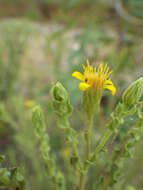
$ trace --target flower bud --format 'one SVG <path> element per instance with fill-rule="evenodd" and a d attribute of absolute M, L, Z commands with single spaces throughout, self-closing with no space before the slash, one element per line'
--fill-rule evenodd
<path fill-rule="evenodd" d="M 140 100 L 142 92 L 143 82 L 143 78 L 140 78 L 134 82 L 127 88 L 123 94 L 122 99 L 124 104 L 128 106 L 131 106 L 135 104 Z"/>
<path fill-rule="evenodd" d="M 54 85 L 53 86 L 51 92 L 52 93 L 53 101 L 53 107 L 56 113 L 61 116 L 70 114 L 72 111 L 72 105 L 71 107 L 69 96 L 66 90 L 60 82 L 58 82 Z"/>
<path fill-rule="evenodd" d="M 52 91 L 53 98 L 57 101 L 66 101 L 68 98 L 68 94 L 66 90 L 60 82 L 58 82 L 53 86 Z"/>
<path fill-rule="evenodd" d="M 45 127 L 44 116 L 43 112 L 40 106 L 38 105 L 37 105 L 33 108 L 32 113 L 32 121 L 34 128 L 35 126 L 36 135 L 39 137 L 41 137 L 45 131 Z"/>

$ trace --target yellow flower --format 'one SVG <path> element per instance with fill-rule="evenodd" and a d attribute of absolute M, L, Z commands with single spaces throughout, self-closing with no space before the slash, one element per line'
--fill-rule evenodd
<path fill-rule="evenodd" d="M 94 67 L 90 64 L 88 60 L 87 61 L 87 66 L 83 65 L 83 70 L 84 70 L 83 74 L 77 71 L 73 72 L 72 75 L 72 76 L 81 81 L 79 85 L 79 89 L 82 91 L 85 91 L 90 89 L 93 88 L 93 89 L 103 91 L 105 89 L 111 91 L 112 95 L 115 95 L 116 91 L 116 88 L 110 78 L 112 71 L 113 70 L 109 70 L 109 68 L 107 64 L 106 64 L 104 68 L 103 64 L 101 64 L 97 67 L 99 68 Z"/>

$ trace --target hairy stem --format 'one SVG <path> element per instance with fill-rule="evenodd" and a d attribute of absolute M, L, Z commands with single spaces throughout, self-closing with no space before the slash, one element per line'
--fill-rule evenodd
<path fill-rule="evenodd" d="M 88 126 L 87 131 L 85 135 L 86 135 L 86 160 L 89 160 L 90 153 L 91 143 L 91 138 L 92 128 L 93 122 L 93 118 L 91 118 L 87 123 L 87 128 Z"/>
<path fill-rule="evenodd" d="M 81 173 L 80 178 L 80 190 L 84 190 L 85 182 L 85 174 L 83 173 Z"/>
<path fill-rule="evenodd" d="M 91 142 L 92 127 L 93 125 L 93 117 L 91 117 L 87 122 L 87 131 L 85 132 L 86 148 L 86 158 L 85 162 L 83 166 L 83 170 L 80 174 L 80 179 L 79 190 L 84 190 L 85 188 L 85 182 L 86 174 L 88 171 L 89 164 L 87 164 L 89 160 L 90 156 Z"/>
<path fill-rule="evenodd" d="M 109 129 L 107 129 L 107 130 L 102 138 L 95 151 L 95 155 L 99 155 L 98 154 L 104 147 L 108 140 L 111 136 L 113 133 L 113 131 Z"/>

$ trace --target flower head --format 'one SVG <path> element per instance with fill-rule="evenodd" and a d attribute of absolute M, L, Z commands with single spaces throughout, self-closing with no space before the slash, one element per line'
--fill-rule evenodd
<path fill-rule="evenodd" d="M 103 91 L 105 89 L 111 91 L 112 95 L 115 95 L 116 91 L 116 89 L 113 83 L 110 78 L 112 71 L 113 70 L 109 70 L 109 68 L 107 64 L 104 66 L 101 63 L 96 69 L 96 66 L 94 67 L 90 64 L 88 60 L 87 61 L 87 65 L 83 65 L 83 70 L 84 70 L 83 74 L 77 71 L 73 72 L 72 75 L 74 77 L 81 81 L 79 85 L 79 89 L 82 91 L 86 91 L 92 88 L 93 89 Z"/>

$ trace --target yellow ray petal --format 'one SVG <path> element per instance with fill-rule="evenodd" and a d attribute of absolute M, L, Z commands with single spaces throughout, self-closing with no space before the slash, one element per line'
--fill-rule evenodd
<path fill-rule="evenodd" d="M 96 65 L 94 68 L 94 73 L 96 73 Z"/>
<path fill-rule="evenodd" d="M 107 73 L 106 72 L 106 70 L 108 66 L 107 62 L 104 68 L 103 74 Z"/>
<path fill-rule="evenodd" d="M 79 85 L 79 89 L 82 91 L 85 91 L 90 87 L 92 86 L 84 82 L 81 82 Z"/>
<path fill-rule="evenodd" d="M 109 71 L 109 68 L 107 64 L 107 67 L 105 71 L 104 75 L 107 75 Z"/>
<path fill-rule="evenodd" d="M 107 73 L 107 78 L 109 78 L 113 71 L 112 70 Z"/>
<path fill-rule="evenodd" d="M 105 85 L 114 85 L 112 81 L 109 79 L 105 81 Z"/>
<path fill-rule="evenodd" d="M 103 71 L 103 64 L 101 63 L 98 68 L 98 72 L 100 76 L 101 75 Z"/>
<path fill-rule="evenodd" d="M 114 96 L 116 92 L 116 89 L 114 85 L 113 84 L 111 85 L 106 85 L 105 84 L 104 89 L 109 89 L 107 90 L 111 91 L 112 95 Z"/>
<path fill-rule="evenodd" d="M 84 81 L 84 77 L 83 74 L 77 71 L 76 71 L 72 73 L 72 76 L 76 78 L 77 79 L 82 80 L 80 81 Z"/>

